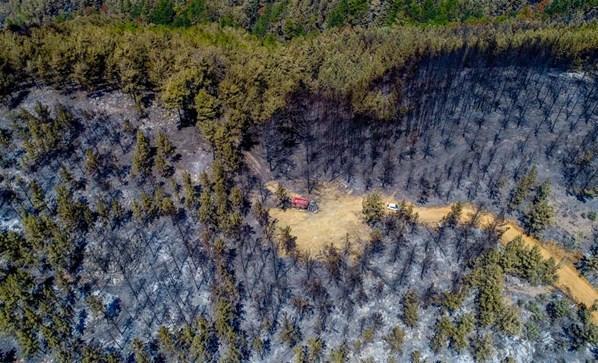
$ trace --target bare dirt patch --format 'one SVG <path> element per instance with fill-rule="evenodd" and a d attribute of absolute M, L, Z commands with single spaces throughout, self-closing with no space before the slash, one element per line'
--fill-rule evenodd
<path fill-rule="evenodd" d="M 336 186 L 328 184 L 323 186 L 311 197 L 315 199 L 320 207 L 320 211 L 314 214 L 303 210 L 271 208 L 270 215 L 277 219 L 280 226 L 291 226 L 292 234 L 297 237 L 297 247 L 313 255 L 318 253 L 324 246 L 332 244 L 338 247 L 343 247 L 347 239 L 358 246 L 369 237 L 370 228 L 361 220 L 362 196 L 350 193 L 345 193 Z M 525 244 L 530 247 L 537 246 L 542 256 L 547 259 L 552 257 L 560 265 L 557 272 L 558 280 L 554 285 L 576 301 L 590 307 L 598 298 L 598 293 L 588 281 L 581 276 L 573 264 L 575 256 L 552 243 L 546 243 L 527 235 L 515 221 L 506 220 L 503 225 L 505 229 L 501 242 L 505 244 L 521 235 Z M 450 210 L 450 206 L 414 206 L 414 211 L 418 213 L 418 219 L 421 223 L 436 226 Z M 480 217 L 479 225 L 484 226 L 494 222 L 496 216 L 490 213 L 483 213 Z M 469 220 L 475 211 L 475 207 L 466 204 L 463 209 L 463 221 Z M 593 321 L 598 324 L 598 312 L 593 312 Z M 270 182 L 269 189 L 274 189 L 276 184 Z M 384 196 L 387 201 L 392 201 L 392 197 Z"/>
<path fill-rule="evenodd" d="M 284 210 L 274 207 L 270 211 L 271 216 L 277 220 L 280 226 L 290 226 L 293 235 L 297 237 L 297 244 L 298 248 L 313 255 L 317 254 L 324 246 L 332 244 L 337 247 L 343 247 L 348 239 L 353 244 L 359 245 L 369 237 L 370 229 L 361 219 L 361 207 L 362 196 L 348 194 L 333 185 L 325 185 L 309 196 L 315 199 L 320 209 L 318 213 L 312 213 L 297 209 L 290 209 Z M 276 184 L 268 184 L 269 189 L 275 190 Z"/>

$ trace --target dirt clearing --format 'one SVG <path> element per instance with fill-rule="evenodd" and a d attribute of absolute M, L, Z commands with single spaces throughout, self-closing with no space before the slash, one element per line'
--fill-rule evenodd
<path fill-rule="evenodd" d="M 292 209 L 282 210 L 274 207 L 270 211 L 271 216 L 277 219 L 280 226 L 290 226 L 293 235 L 297 237 L 297 247 L 315 256 L 325 246 L 331 244 L 341 248 L 347 239 L 358 246 L 369 238 L 370 228 L 361 221 L 362 196 L 344 192 L 334 185 L 325 185 L 311 196 L 318 204 L 321 210 L 317 213 L 310 213 L 303 210 Z M 551 257 L 559 264 L 558 279 L 554 285 L 576 301 L 590 307 L 598 298 L 598 293 L 588 281 L 580 275 L 573 264 L 574 260 L 570 253 L 550 243 L 544 243 L 526 234 L 516 222 L 508 220 L 504 222 L 505 232 L 502 236 L 501 242 L 505 244 L 521 235 L 524 242 L 529 247 L 538 246 L 541 255 L 547 259 Z M 420 223 L 436 226 L 450 210 L 450 206 L 414 206 L 414 211 L 418 213 Z M 480 218 L 480 226 L 488 225 L 494 221 L 496 216 L 490 213 L 483 213 Z M 468 220 L 475 211 L 475 207 L 466 204 L 463 208 L 463 221 Z M 594 312 L 592 316 L 594 323 L 598 324 L 598 312 Z M 391 202 L 394 198 L 387 196 L 383 196 L 385 201 Z M 268 184 L 269 189 L 274 190 L 276 184 Z"/>
<path fill-rule="evenodd" d="M 315 256 L 324 246 L 331 244 L 337 247 L 343 247 L 348 239 L 352 243 L 360 243 L 369 237 L 370 228 L 361 221 L 362 196 L 344 193 L 336 187 L 329 185 L 321 188 L 310 197 L 317 201 L 319 212 L 313 213 L 297 209 L 290 209 L 284 210 L 277 208 L 270 209 L 270 215 L 277 220 L 280 226 L 290 226 L 293 235 L 297 237 L 297 244 L 298 248 Z M 276 188 L 275 184 L 269 184 L 268 188 L 272 190 Z"/>

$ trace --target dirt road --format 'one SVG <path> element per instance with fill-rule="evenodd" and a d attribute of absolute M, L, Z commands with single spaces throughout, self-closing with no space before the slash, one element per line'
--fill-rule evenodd
<path fill-rule="evenodd" d="M 291 209 L 285 211 L 275 208 L 270 210 L 271 216 L 277 219 L 280 225 L 287 225 L 291 227 L 293 235 L 297 236 L 297 246 L 301 249 L 315 255 L 326 245 L 331 243 L 338 247 L 342 247 L 347 239 L 355 243 L 366 240 L 369 236 L 370 230 L 361 220 L 362 196 L 343 192 L 332 186 L 326 186 L 313 196 L 320 206 L 320 210 L 317 214 Z M 507 220 L 504 224 L 505 232 L 502 236 L 501 242 L 505 244 L 521 235 L 525 244 L 530 247 L 537 245 L 542 256 L 547 259 L 551 257 L 559 264 L 558 279 L 555 285 L 575 301 L 590 307 L 598 298 L 598 293 L 588 281 L 580 275 L 574 266 L 568 252 L 556 246 L 547 244 L 527 235 L 516 222 Z M 450 210 L 450 206 L 414 206 L 414 210 L 418 213 L 420 223 L 436 226 Z M 496 216 L 490 213 L 482 213 L 479 224 L 483 226 L 493 223 Z M 474 213 L 474 207 L 466 204 L 463 209 L 463 221 L 468 220 Z M 594 312 L 592 316 L 594 323 L 598 325 L 598 312 Z M 388 202 L 393 199 L 387 196 Z"/>
<path fill-rule="evenodd" d="M 581 276 L 570 260 L 567 252 L 555 246 L 549 247 L 534 237 L 527 235 L 516 222 L 508 220 L 504 224 L 505 231 L 500 241 L 505 244 L 520 236 L 525 244 L 531 248 L 537 246 L 542 256 L 546 259 L 553 257 L 559 266 L 557 272 L 558 278 L 555 286 L 561 290 L 569 296 L 575 301 L 589 307 L 598 299 L 598 293 L 588 281 Z M 437 224 L 450 210 L 450 206 L 430 207 L 415 206 L 414 210 L 419 214 L 419 219 L 422 223 L 431 224 Z M 488 225 L 494 222 L 496 216 L 490 213 L 483 213 L 480 218 L 480 226 Z M 463 209 L 463 221 L 468 220 L 475 212 L 474 207 L 470 205 L 466 205 Z M 598 325 L 598 312 L 594 312 L 592 316 L 594 323 Z"/>

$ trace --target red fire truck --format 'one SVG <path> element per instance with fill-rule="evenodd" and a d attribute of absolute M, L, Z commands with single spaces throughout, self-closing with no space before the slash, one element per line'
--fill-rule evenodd
<path fill-rule="evenodd" d="M 309 199 L 302 196 L 294 196 L 291 200 L 291 206 L 294 208 L 307 210 L 311 212 L 317 212 L 318 208 L 316 203 L 315 202 L 315 201 Z"/>

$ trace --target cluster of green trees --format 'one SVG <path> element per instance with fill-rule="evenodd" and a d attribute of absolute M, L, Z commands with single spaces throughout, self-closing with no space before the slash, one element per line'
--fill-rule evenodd
<path fill-rule="evenodd" d="M 566 28 L 543 28 L 533 25 L 524 30 L 515 25 L 478 25 L 473 32 L 455 32 L 449 29 L 406 27 L 328 31 L 316 37 L 297 39 L 288 43 L 265 46 L 242 31 L 210 25 L 195 26 L 186 30 L 168 30 L 149 26 L 125 24 L 97 16 L 31 29 L 27 36 L 6 30 L 0 34 L 0 95 L 9 96 L 21 84 L 34 81 L 52 84 L 62 88 L 75 86 L 91 89 L 118 87 L 139 101 L 148 91 L 159 92 L 165 106 L 178 111 L 183 118 L 195 122 L 197 113 L 207 135 L 219 136 L 208 123 L 215 118 L 230 121 L 220 132 L 234 136 L 240 126 L 266 120 L 285 107 L 291 95 L 306 89 L 313 93 L 348 101 L 356 113 L 384 119 L 394 117 L 399 94 L 395 92 L 383 92 L 372 83 L 395 70 L 403 69 L 426 56 L 449 53 L 465 47 L 472 48 L 471 56 L 481 53 L 498 60 L 508 54 L 517 54 L 529 47 L 545 49 L 553 63 L 584 64 L 594 59 L 598 42 L 594 25 Z"/>
<path fill-rule="evenodd" d="M 534 165 L 524 176 L 520 178 L 518 182 L 511 195 L 511 198 L 509 202 L 509 207 L 513 209 L 519 206 L 523 202 L 524 202 L 528 195 L 533 189 L 535 185 L 537 177 L 537 170 Z"/>
<path fill-rule="evenodd" d="M 142 131 L 138 129 L 136 136 L 136 142 L 132 160 L 132 164 L 131 171 L 132 175 L 138 175 L 144 177 L 150 174 L 152 167 L 152 156 L 150 142 Z"/>
<path fill-rule="evenodd" d="M 495 1 L 491 3 L 483 1 L 477 2 L 471 2 L 459 0 L 426 0 L 422 1 L 412 0 L 395 0 L 391 5 L 389 19 L 438 24 L 445 24 L 450 22 L 483 21 L 495 16 L 501 19 L 512 17 L 527 18 L 543 18 L 569 15 L 573 15 L 577 12 L 589 9 L 597 4 L 591 1 L 571 0 L 559 0 L 535 2 L 519 1 Z"/>
<path fill-rule="evenodd" d="M 381 194 L 374 192 L 364 196 L 362 203 L 362 214 L 364 222 L 372 226 L 384 222 L 387 224 L 392 224 L 398 220 L 404 221 L 412 225 L 416 224 L 419 217 L 417 213 L 414 210 L 412 205 L 402 200 L 398 205 L 398 209 L 399 210 L 387 213 L 388 211 L 384 203 Z"/>
<path fill-rule="evenodd" d="M 521 330 L 520 316 L 518 309 L 504 301 L 503 293 L 505 274 L 516 276 L 534 285 L 555 283 L 557 266 L 552 259 L 546 260 L 542 258 L 537 248 L 527 248 L 519 237 L 507 244 L 505 248 L 493 249 L 480 256 L 475 262 L 473 269 L 464 279 L 464 284 L 458 286 L 455 291 L 446 292 L 438 296 L 437 301 L 448 313 L 437 320 L 435 334 L 432 338 L 431 345 L 432 349 L 437 352 L 447 347 L 459 352 L 470 347 L 474 356 L 480 361 L 484 361 L 492 355 L 492 337 L 481 333 L 481 328 L 491 327 L 502 333 L 510 335 L 518 335 Z M 466 298 L 471 291 L 475 291 L 476 315 L 462 312 L 460 308 Z"/>
<path fill-rule="evenodd" d="M 545 229 L 552 224 L 555 214 L 554 209 L 549 201 L 551 189 L 550 183 L 547 180 L 537 186 L 537 170 L 534 165 L 528 172 L 519 179 L 511 194 L 508 206 L 510 210 L 517 209 L 521 210 L 524 204 L 527 200 L 531 199 L 523 217 L 523 223 L 527 232 L 536 236 L 540 236 Z M 530 197 L 531 192 L 535 192 L 533 198 Z"/>
<path fill-rule="evenodd" d="M 561 15 L 566 14 L 579 9 L 590 9 L 595 8 L 598 4 L 597 0 L 553 0 L 549 2 L 544 3 L 548 6 L 544 7 L 544 12 L 550 16 L 557 15 Z"/>
<path fill-rule="evenodd" d="M 557 266 L 555 262 L 552 258 L 546 260 L 542 257 L 538 247 L 527 248 L 520 236 L 514 240 L 509 242 L 502 251 L 499 263 L 505 273 L 519 277 L 527 281 L 533 285 L 542 285 L 551 284 L 556 281 L 556 274 Z"/>
<path fill-rule="evenodd" d="M 212 148 L 214 158 L 220 160 L 225 172 L 236 172 L 241 165 L 243 145 L 247 145 L 251 127 L 265 122 L 285 110 L 296 96 L 307 93 L 316 94 L 348 106 L 356 116 L 384 120 L 400 117 L 400 91 L 382 91 L 378 81 L 401 70 L 406 72 L 426 57 L 468 50 L 462 54 L 498 60 L 522 52 L 529 48 L 544 48 L 543 54 L 551 56 L 550 63 L 587 65 L 595 56 L 598 46 L 595 25 L 566 28 L 502 26 L 477 26 L 474 32 L 456 32 L 449 29 L 406 27 L 328 31 L 316 37 L 296 39 L 286 44 L 276 43 L 267 45 L 239 30 L 208 25 L 196 26 L 183 31 L 120 23 L 101 16 L 83 18 L 33 29 L 26 35 L 5 30 L 0 35 L 0 95 L 11 98 L 21 86 L 42 82 L 61 88 L 81 87 L 89 90 L 117 88 L 130 95 L 141 108 L 148 93 L 157 93 L 163 106 L 178 113 L 181 126 L 195 124 Z M 32 160 L 42 158 L 47 152 L 65 149 L 73 132 L 72 116 L 56 109 L 56 121 L 48 122 L 43 120 L 48 111 L 40 110 L 39 116 L 24 112 L 18 120 L 30 137 L 27 154 Z M 133 159 L 132 172 L 144 178 L 155 163 L 156 174 L 166 176 L 172 171 L 168 162 L 172 155 L 172 146 L 157 140 L 155 153 L 145 135 L 138 135 L 138 144 Z M 541 231 L 550 220 L 550 211 L 545 200 L 540 198 L 537 206 L 530 211 L 530 230 Z M 86 167 L 92 175 L 99 166 L 99 154 L 91 152 L 86 155 L 89 162 Z"/>
<path fill-rule="evenodd" d="M 503 298 L 504 278 L 504 272 L 498 264 L 483 260 L 469 277 L 468 285 L 476 289 L 477 317 L 480 325 L 495 327 L 500 331 L 510 335 L 514 335 L 518 333 L 520 328 L 519 316 L 516 310 L 504 302 Z"/>
<path fill-rule="evenodd" d="M 419 307 L 420 301 L 417 292 L 413 290 L 408 290 L 403 299 L 402 318 L 404 322 L 408 327 L 412 328 L 416 327 L 419 317 Z"/>
<path fill-rule="evenodd" d="M 57 105 L 53 111 L 53 117 L 48 107 L 38 102 L 32 113 L 22 108 L 16 116 L 14 122 L 14 131 L 15 135 L 22 139 L 25 152 L 24 159 L 25 164 L 33 167 L 47 160 L 56 154 L 67 151 L 73 138 L 75 136 L 76 121 L 74 117 L 68 109 L 61 105 Z"/>
<path fill-rule="evenodd" d="M 154 191 L 152 195 L 144 192 L 135 200 L 133 202 L 131 206 L 132 216 L 138 221 L 142 223 L 147 223 L 152 221 L 161 216 L 166 217 L 172 217 L 176 214 L 178 210 L 173 201 L 172 197 L 165 193 L 162 188 L 157 187 Z"/>
<path fill-rule="evenodd" d="M 120 88 L 143 107 L 143 98 L 149 93 L 157 93 L 163 105 L 177 112 L 182 122 L 195 124 L 212 148 L 214 160 L 211 170 L 200 175 L 200 188 L 195 186 L 189 173 L 182 175 L 183 202 L 193 219 L 201 221 L 201 249 L 215 275 L 210 280 L 210 313 L 179 329 L 163 327 L 158 331 L 160 353 L 171 359 L 190 357 L 201 362 L 215 360 L 218 350 L 226 362 L 248 357 L 249 341 L 240 327 L 243 287 L 238 281 L 241 269 L 235 271 L 234 254 L 242 253 L 246 239 L 241 232 L 247 211 L 246 191 L 238 183 L 242 148 L 252 126 L 266 121 L 286 107 L 294 95 L 305 91 L 349 104 L 356 114 L 376 119 L 394 118 L 399 94 L 376 87 L 378 81 L 427 57 L 465 50 L 492 59 L 540 46 L 558 62 L 585 64 L 595 59 L 598 42 L 596 26 L 561 28 L 479 26 L 480 35 L 463 35 L 459 31 L 407 27 L 375 29 L 333 30 L 312 38 L 295 39 L 286 44 L 263 43 L 241 31 L 210 26 L 176 29 L 117 23 L 101 17 L 90 17 L 29 30 L 27 35 L 5 30 L 0 36 L 0 90 L 8 99 L 21 87 L 42 81 L 60 88 L 81 87 L 88 89 Z M 50 198 L 35 180 L 27 186 L 22 218 L 24 233 L 2 232 L 0 239 L 0 330 L 15 336 L 27 357 L 46 349 L 66 361 L 75 361 L 72 335 L 73 316 L 70 300 L 86 234 L 98 219 L 116 225 L 128 214 L 117 198 L 97 201 L 94 213 L 78 195 L 69 171 L 65 171 Z M 478 358 L 490 355 L 488 335 L 472 336 L 472 320 L 514 335 L 520 328 L 516 310 L 502 301 L 504 274 L 512 274 L 535 284 L 554 282 L 556 268 L 554 262 L 542 260 L 538 250 L 528 250 L 518 239 L 502 250 L 490 252 L 478 260 L 465 288 L 475 290 L 478 304 L 477 317 L 460 314 L 441 317 L 433 344 L 439 349 L 448 346 L 460 351 L 470 344 Z M 23 141 L 27 163 L 40 164 L 69 149 L 77 125 L 72 114 L 60 106 L 52 112 L 40 105 L 32 112 L 23 111 L 16 116 L 14 133 Z M 154 174 L 166 179 L 172 174 L 171 164 L 175 149 L 165 133 L 150 136 L 139 129 L 131 159 L 131 174 L 144 182 Z M 160 184 L 140 194 L 130 207 L 138 225 L 146 226 L 159 216 L 174 216 L 179 208 L 176 181 L 169 196 Z M 526 221 L 530 232 L 538 234 L 550 219 L 547 185 L 535 186 L 535 171 L 523 176 L 512 197 L 517 208 L 535 192 Z M 278 338 L 295 349 L 298 362 L 320 360 L 325 343 L 319 338 L 310 338 L 305 345 L 299 344 L 303 337 L 294 318 L 283 316 Z M 380 195 L 373 194 L 364 199 L 363 216 L 371 225 L 391 224 L 394 218 L 414 224 L 418 216 L 404 203 L 399 213 L 386 215 Z M 446 18 L 453 2 L 399 2 L 396 10 L 414 17 Z M 348 0 L 333 4 L 330 27 L 355 21 L 369 11 L 368 2 Z M 360 273 L 348 272 L 342 253 L 332 248 L 324 252 L 323 265 L 337 285 Z M 408 328 L 417 327 L 419 296 L 412 290 L 403 297 L 401 318 Z M 283 11 L 274 3 L 256 11 L 258 20 L 253 31 L 264 35 Z M 163 0 L 150 13 L 150 22 L 165 23 L 177 18 L 182 10 Z M 263 205 L 256 202 L 254 212 L 266 241 L 276 233 Z M 152 341 L 135 340 L 132 345 L 136 361 L 148 361 L 156 349 Z M 392 351 L 400 351 L 406 337 L 402 327 L 394 326 L 383 337 Z M 94 175 L 100 168 L 101 156 L 93 147 L 85 150 L 85 170 Z M 113 361 L 118 359 L 90 346 L 81 348 L 86 361 Z M 286 253 L 293 256 L 296 244 L 290 230 L 281 230 L 277 240 Z M 449 313 L 457 311 L 465 296 L 465 290 L 445 295 Z M 573 327 L 582 341 L 596 336 L 589 323 Z M 344 361 L 349 350 L 344 344 L 330 349 L 330 360 Z M 456 226 L 462 212 L 457 204 L 445 222 L 446 226 Z M 258 354 L 265 343 L 257 336 L 251 343 Z M 288 195 L 281 189 L 276 195 L 282 204 L 288 203 Z M 273 251 L 275 276 L 281 263 Z M 189 2 L 200 9 L 203 3 Z"/>
<path fill-rule="evenodd" d="M 543 19 L 550 18 L 564 18 L 568 20 L 596 6 L 596 0 L 551 0 L 538 2 L 529 0 L 516 1 L 500 0 L 491 1 L 485 0 L 475 2 L 464 0 L 321 0 L 308 4 L 291 2 L 283 0 L 267 1 L 241 1 L 233 3 L 224 3 L 212 0 L 73 0 L 11 0 L 0 6 L 0 12 L 9 24 L 37 23 L 49 20 L 53 17 L 66 18 L 77 13 L 102 12 L 126 19 L 161 25 L 180 27 L 209 22 L 244 28 L 260 36 L 271 36 L 288 38 L 333 27 L 348 25 L 377 26 L 382 24 L 403 23 L 445 24 L 450 22 L 483 21 L 518 17 Z"/>
<path fill-rule="evenodd" d="M 456 319 L 452 319 L 448 316 L 444 316 L 439 319 L 436 324 L 435 333 L 431 341 L 431 346 L 434 351 L 438 352 L 447 345 L 456 351 L 461 352 L 470 345 L 470 336 L 473 332 L 475 325 L 475 318 L 470 314 L 465 314 Z"/>
<path fill-rule="evenodd" d="M 555 214 L 554 209 L 548 200 L 550 193 L 550 184 L 547 182 L 543 182 L 537 189 L 529 210 L 525 217 L 524 224 L 528 233 L 538 236 L 547 227 L 552 224 Z"/>
<path fill-rule="evenodd" d="M 364 197 L 362 203 L 362 214 L 365 222 L 370 225 L 381 221 L 385 214 L 385 207 L 380 194 L 376 193 L 372 193 Z"/>
<path fill-rule="evenodd" d="M 243 192 L 240 187 L 234 184 L 231 178 L 231 174 L 227 173 L 220 162 L 216 161 L 212 167 L 211 174 L 203 173 L 200 177 L 200 183 L 201 191 L 199 199 L 199 220 L 214 232 L 219 231 L 229 236 L 234 236 L 239 234 L 241 225 L 243 221 L 243 217 L 247 210 L 245 197 Z"/>
<path fill-rule="evenodd" d="M 477 289 L 478 317 L 482 325 L 495 325 L 505 332 L 511 334 L 515 334 L 520 330 L 518 315 L 514 308 L 504 303 L 502 295 L 505 274 L 513 275 L 521 278 L 534 285 L 555 283 L 557 266 L 552 258 L 547 260 L 543 259 L 537 247 L 527 248 L 523 243 L 520 237 L 506 244 L 508 245 L 503 249 L 492 250 L 479 258 L 473 271 L 468 277 L 466 286 Z"/>
<path fill-rule="evenodd" d="M 138 130 L 136 134 L 136 142 L 132 158 L 131 171 L 131 175 L 143 178 L 151 174 L 153 168 L 158 176 L 169 177 L 173 171 L 171 164 L 172 159 L 175 154 L 176 149 L 165 133 L 161 131 L 156 135 L 155 148 L 152 148 L 150 139 L 143 131 Z"/>
<path fill-rule="evenodd" d="M 74 347 L 81 348 L 85 345 L 74 339 L 74 325 L 75 313 L 71 303 L 76 293 L 76 284 L 78 269 L 81 263 L 81 252 L 85 242 L 84 237 L 95 217 L 85 202 L 74 197 L 72 187 L 69 182 L 63 180 L 55 188 L 55 201 L 51 203 L 37 182 L 33 181 L 23 188 L 27 195 L 27 201 L 21 205 L 23 233 L 4 231 L 0 232 L 0 330 L 16 338 L 24 357 L 32 357 L 41 352 L 51 351 L 60 360 L 69 361 L 74 359 Z"/>

